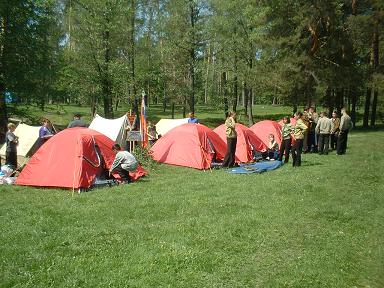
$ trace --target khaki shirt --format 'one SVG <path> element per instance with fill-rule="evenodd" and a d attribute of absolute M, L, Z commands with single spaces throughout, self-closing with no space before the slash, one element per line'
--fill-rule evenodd
<path fill-rule="evenodd" d="M 226 137 L 229 138 L 237 138 L 237 134 L 235 128 L 236 123 L 234 119 L 232 117 L 228 117 L 225 122 L 226 130 Z"/>
<path fill-rule="evenodd" d="M 297 139 L 304 139 L 304 134 L 308 128 L 308 126 L 304 124 L 304 123 L 302 119 L 298 119 L 295 126 L 294 127 L 294 138 Z"/>
<path fill-rule="evenodd" d="M 339 132 L 340 122 L 340 118 L 331 118 L 332 123 L 331 128 L 331 134 L 335 134 L 335 133 Z"/>
<path fill-rule="evenodd" d="M 318 122 L 315 129 L 316 133 L 321 134 L 330 134 L 331 130 L 332 120 L 326 117 L 321 117 L 318 121 Z"/>

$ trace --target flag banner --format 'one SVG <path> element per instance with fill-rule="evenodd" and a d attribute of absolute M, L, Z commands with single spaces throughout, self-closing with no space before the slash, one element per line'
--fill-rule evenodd
<path fill-rule="evenodd" d="M 140 124 L 140 130 L 142 139 L 142 146 L 143 148 L 147 147 L 148 143 L 147 126 L 146 118 L 147 120 L 145 101 L 144 94 L 142 97 L 141 107 Z"/>

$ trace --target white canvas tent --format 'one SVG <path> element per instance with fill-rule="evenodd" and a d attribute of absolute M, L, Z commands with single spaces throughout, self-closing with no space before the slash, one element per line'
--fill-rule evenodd
<path fill-rule="evenodd" d="M 108 119 L 104 118 L 97 114 L 89 126 L 89 128 L 99 132 L 105 135 L 111 139 L 112 140 L 120 144 L 121 145 L 125 145 L 126 132 L 125 128 L 126 128 L 128 124 L 129 126 L 127 116 L 125 115 L 119 118 L 115 119 Z"/>
<path fill-rule="evenodd" d="M 183 124 L 188 123 L 188 119 L 190 118 L 183 118 L 181 119 L 162 119 L 157 122 L 156 126 L 156 130 L 159 135 L 163 136 L 169 131 L 174 128 Z"/>
<path fill-rule="evenodd" d="M 17 147 L 17 152 L 18 158 L 23 157 L 25 158 L 31 156 L 38 148 L 39 132 L 40 126 L 30 126 L 26 124 L 20 123 L 16 128 L 14 134 L 19 137 L 19 143 Z M 0 148 L 0 156 L 5 159 L 6 147 L 6 143 Z"/>

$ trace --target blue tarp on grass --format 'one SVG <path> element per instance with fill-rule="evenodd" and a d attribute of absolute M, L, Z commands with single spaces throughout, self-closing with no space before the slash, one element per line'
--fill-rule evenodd
<path fill-rule="evenodd" d="M 251 164 L 241 164 L 240 167 L 233 168 L 228 170 L 227 172 L 233 174 L 245 174 L 258 173 L 262 173 L 268 171 L 274 170 L 282 166 L 284 164 L 280 161 L 265 161 L 263 162 L 259 162 Z"/>

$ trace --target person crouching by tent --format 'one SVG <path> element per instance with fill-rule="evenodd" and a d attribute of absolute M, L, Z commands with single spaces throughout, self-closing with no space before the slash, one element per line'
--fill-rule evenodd
<path fill-rule="evenodd" d="M 308 126 L 304 124 L 303 120 L 302 119 L 303 114 L 300 112 L 295 113 L 295 118 L 297 121 L 294 127 L 294 134 L 295 143 L 292 148 L 293 167 L 297 167 L 301 166 L 301 155 L 303 146 L 304 136 L 308 128 Z"/>
<path fill-rule="evenodd" d="M 11 166 L 12 170 L 17 168 L 17 146 L 19 142 L 18 137 L 14 134 L 15 128 L 16 130 L 16 125 L 12 123 L 7 124 L 8 130 L 6 133 L 6 160 L 5 164 Z"/>
<path fill-rule="evenodd" d="M 113 144 L 112 149 L 116 154 L 114 161 L 109 171 L 109 176 L 114 171 L 116 171 L 119 175 L 122 181 L 122 183 L 126 184 L 131 182 L 131 180 L 129 176 L 129 172 L 132 172 L 136 170 L 138 166 L 138 162 L 134 156 L 130 153 L 127 151 L 123 151 L 121 150 L 121 146 L 118 144 Z"/>
<path fill-rule="evenodd" d="M 40 141 L 39 146 L 43 145 L 43 144 L 51 138 L 55 134 L 51 122 L 46 118 L 44 118 L 42 124 L 42 126 L 39 131 L 39 139 Z"/>
<path fill-rule="evenodd" d="M 236 113 L 234 112 L 230 112 L 225 122 L 226 130 L 227 145 L 227 149 L 225 157 L 222 164 L 222 167 L 228 167 L 230 168 L 235 166 L 235 157 L 237 141 L 237 133 L 235 129 L 236 123 Z"/>

